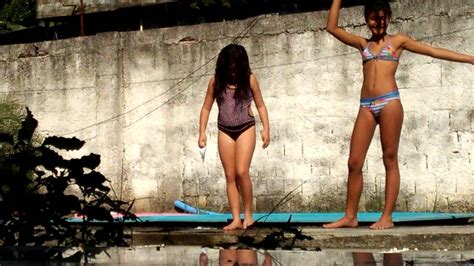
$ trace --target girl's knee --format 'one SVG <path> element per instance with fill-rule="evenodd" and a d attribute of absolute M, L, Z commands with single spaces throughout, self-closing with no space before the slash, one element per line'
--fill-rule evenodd
<path fill-rule="evenodd" d="M 396 152 L 392 151 L 384 151 L 383 158 L 383 160 L 385 167 L 393 167 L 397 165 L 398 163 L 398 155 Z"/>
<path fill-rule="evenodd" d="M 362 159 L 356 158 L 349 158 L 348 162 L 348 166 L 349 172 L 361 172 L 364 162 Z"/>
<path fill-rule="evenodd" d="M 228 183 L 231 182 L 236 182 L 236 175 L 234 174 L 229 174 L 227 173 L 225 174 L 226 180 Z"/>
<path fill-rule="evenodd" d="M 237 169 L 236 174 L 236 178 L 244 178 L 249 177 L 249 169 L 243 168 L 241 169 Z"/>

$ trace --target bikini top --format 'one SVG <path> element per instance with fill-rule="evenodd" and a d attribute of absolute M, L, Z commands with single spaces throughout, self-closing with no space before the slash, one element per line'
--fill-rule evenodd
<path fill-rule="evenodd" d="M 373 60 L 381 60 L 398 62 L 400 58 L 396 56 L 397 52 L 392 46 L 391 42 L 389 37 L 387 35 L 387 43 L 382 49 L 378 55 L 373 54 L 370 50 L 369 46 L 371 42 L 369 41 L 367 45 L 361 53 L 362 57 L 363 63 Z"/>

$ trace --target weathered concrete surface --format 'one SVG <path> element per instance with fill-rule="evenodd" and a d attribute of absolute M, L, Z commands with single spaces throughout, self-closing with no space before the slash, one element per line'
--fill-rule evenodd
<path fill-rule="evenodd" d="M 362 227 L 355 229 L 338 229 L 330 230 L 319 227 L 300 227 L 303 235 L 312 237 L 314 240 L 296 240 L 294 248 L 325 249 L 362 249 L 401 250 L 405 249 L 416 250 L 439 250 L 460 251 L 474 251 L 474 226 L 470 225 L 461 226 L 399 226 L 395 228 L 386 230 L 373 230 Z M 158 244 L 175 245 L 220 246 L 231 244 L 238 245 L 240 236 L 251 236 L 258 242 L 262 241 L 265 236 L 281 229 L 257 228 L 245 231 L 241 230 L 230 232 L 225 232 L 221 229 L 192 229 L 174 230 L 169 232 L 158 230 L 154 229 L 136 229 L 133 234 L 133 245 L 154 245 Z M 292 239 L 293 234 L 284 234 L 287 238 Z"/>
<path fill-rule="evenodd" d="M 217 151 L 216 106 L 212 111 L 209 122 L 207 159 L 203 163 L 197 151 L 198 118 L 207 83 L 214 70 L 216 55 L 222 47 L 233 41 L 243 44 L 248 50 L 253 71 L 258 77 L 270 116 L 272 142 L 268 150 L 256 149 L 251 168 L 254 190 L 254 202 L 257 211 L 268 211 L 285 195 L 296 188 L 296 196 L 277 211 L 334 211 L 343 209 L 345 201 L 347 162 L 350 136 L 359 103 L 359 94 L 362 78 L 360 56 L 357 51 L 343 45 L 324 30 L 327 11 L 282 16 L 270 15 L 243 20 L 131 32 L 112 32 L 89 37 L 41 43 L 6 46 L 0 48 L 0 94 L 11 94 L 32 110 L 44 135 L 76 136 L 87 141 L 83 150 L 75 155 L 93 152 L 102 155 L 101 172 L 108 177 L 118 197 L 127 200 L 135 199 L 135 210 L 157 212 L 172 209 L 174 200 L 182 199 L 200 207 L 216 211 L 228 210 L 223 172 Z M 400 160 L 401 188 L 397 209 L 404 211 L 474 211 L 474 183 L 473 140 L 474 124 L 473 91 L 474 78 L 472 65 L 448 62 L 404 52 L 397 76 L 405 114 L 399 154 Z M 420 1 L 402 0 L 393 4 L 393 17 L 389 32 L 404 32 L 426 43 L 470 54 L 474 54 L 474 0 L 428 0 Z M 385 178 L 379 136 L 377 132 L 364 165 L 365 189 L 360 203 L 361 210 L 382 210 Z M 351 32 L 364 36 L 368 35 L 360 6 L 341 10 L 341 25 Z"/>
<path fill-rule="evenodd" d="M 65 17 L 80 14 L 80 4 L 79 0 L 37 0 L 37 18 Z M 143 6 L 160 4 L 170 2 L 176 2 L 176 0 L 87 0 L 83 1 L 84 13 L 90 13 L 110 11 L 126 7 Z"/>

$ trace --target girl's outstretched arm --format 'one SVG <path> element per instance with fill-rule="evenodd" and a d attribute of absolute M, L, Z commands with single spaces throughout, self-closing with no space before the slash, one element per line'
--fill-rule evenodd
<path fill-rule="evenodd" d="M 458 62 L 474 64 L 474 56 L 459 53 L 446 49 L 433 47 L 419 42 L 405 35 L 398 35 L 397 37 L 401 39 L 401 47 L 411 52 L 424 55 L 430 56 L 434 58 L 451 61 Z"/>
<path fill-rule="evenodd" d="M 198 144 L 200 148 L 202 148 L 206 146 L 207 138 L 205 133 L 207 125 L 210 112 L 211 111 L 214 100 L 214 77 L 212 77 L 209 82 L 204 102 L 200 113 L 199 126 L 199 135 Z"/>
<path fill-rule="evenodd" d="M 263 125 L 262 138 L 263 143 L 262 147 L 265 148 L 269 145 L 270 141 L 270 128 L 269 123 L 268 112 L 261 93 L 259 85 L 257 79 L 254 74 L 251 74 L 250 81 L 251 88 L 253 95 L 254 100 L 261 120 Z"/>
<path fill-rule="evenodd" d="M 342 28 L 338 26 L 339 12 L 341 4 L 341 0 L 333 0 L 329 13 L 328 17 L 326 30 L 332 35 L 345 44 L 353 47 L 359 50 L 363 49 L 367 41 L 361 37 L 347 32 Z"/>

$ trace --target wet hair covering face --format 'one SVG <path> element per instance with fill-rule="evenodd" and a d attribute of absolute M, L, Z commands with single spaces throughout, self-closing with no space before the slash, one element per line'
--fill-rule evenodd
<path fill-rule="evenodd" d="M 246 51 L 243 46 L 236 44 L 230 44 L 222 49 L 219 54 L 216 65 L 214 91 L 214 98 L 220 97 L 225 91 L 227 85 L 231 84 L 236 86 L 236 90 L 233 97 L 239 102 L 249 98 L 250 92 L 250 80 L 251 70 L 249 64 L 249 59 Z"/>

